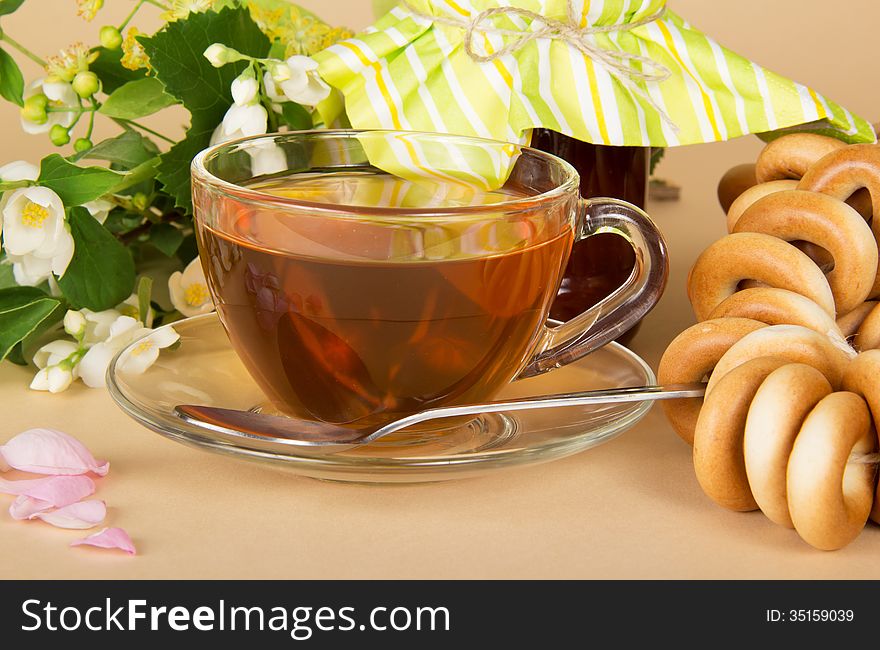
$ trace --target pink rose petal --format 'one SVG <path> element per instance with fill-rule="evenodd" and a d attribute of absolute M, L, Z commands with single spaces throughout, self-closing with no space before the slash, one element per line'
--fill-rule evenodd
<path fill-rule="evenodd" d="M 109 463 L 97 461 L 84 445 L 74 438 L 59 431 L 48 429 L 30 429 L 15 436 L 0 448 L 0 457 L 7 465 L 19 470 L 33 473 L 57 475 L 80 475 L 90 471 L 101 476 L 106 475 L 109 470 Z"/>
<path fill-rule="evenodd" d="M 0 478 L 0 493 L 15 495 L 20 495 L 49 502 L 52 507 L 63 507 L 95 493 L 95 483 L 91 478 L 81 475 L 62 475 L 36 479 L 11 481 Z"/>
<path fill-rule="evenodd" d="M 85 538 L 73 541 L 69 546 L 92 545 L 100 548 L 115 549 L 120 549 L 132 555 L 136 555 L 136 549 L 129 535 L 122 528 L 106 528 Z"/>
<path fill-rule="evenodd" d="M 16 520 L 23 520 L 32 518 L 35 513 L 51 510 L 54 506 L 49 502 L 22 495 L 15 499 L 13 503 L 10 505 L 9 512 L 12 518 Z"/>
<path fill-rule="evenodd" d="M 106 504 L 100 500 L 88 500 L 68 505 L 56 510 L 35 512 L 28 518 L 33 519 L 39 519 L 56 527 L 72 529 L 86 529 L 91 528 L 102 522 L 106 516 Z"/>

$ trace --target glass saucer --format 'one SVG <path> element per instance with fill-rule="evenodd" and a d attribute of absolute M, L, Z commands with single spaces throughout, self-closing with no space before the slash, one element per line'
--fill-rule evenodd
<path fill-rule="evenodd" d="M 234 352 L 215 313 L 173 323 L 180 336 L 180 345 L 162 350 L 157 361 L 143 373 L 128 372 L 120 362 L 139 343 L 135 342 L 111 361 L 107 376 L 111 396 L 127 414 L 148 428 L 181 443 L 240 458 L 274 464 L 304 476 L 328 480 L 387 483 L 440 481 L 472 476 L 507 467 L 539 463 L 565 457 L 609 440 L 642 419 L 652 402 L 570 407 L 481 416 L 467 423 L 437 420 L 433 429 L 405 432 L 362 447 L 334 454 L 293 447 L 279 439 L 250 437 L 210 432 L 186 423 L 172 412 L 177 404 L 188 403 L 275 413 Z M 524 397 L 605 388 L 636 386 L 656 383 L 653 372 L 639 356 L 614 342 L 580 360 L 549 373 L 510 383 L 497 398 Z"/>

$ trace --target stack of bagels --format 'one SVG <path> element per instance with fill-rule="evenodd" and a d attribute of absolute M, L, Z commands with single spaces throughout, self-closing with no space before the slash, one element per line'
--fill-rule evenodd
<path fill-rule="evenodd" d="M 877 251 L 880 238 L 880 145 L 847 145 L 835 139 L 813 134 L 790 134 L 774 140 L 764 148 L 754 166 L 737 166 L 723 178 L 718 195 L 726 210 L 729 234 L 708 247 L 698 258 L 688 277 L 688 295 L 699 322 L 672 340 L 661 361 L 658 374 L 661 384 L 709 380 L 705 398 L 664 402 L 666 414 L 676 432 L 693 447 L 695 470 L 701 487 L 716 503 L 738 512 L 759 509 L 773 522 L 795 529 L 811 546 L 826 550 L 842 548 L 858 536 L 869 518 L 880 523 L 880 501 L 876 477 L 880 404 L 880 280 Z"/>

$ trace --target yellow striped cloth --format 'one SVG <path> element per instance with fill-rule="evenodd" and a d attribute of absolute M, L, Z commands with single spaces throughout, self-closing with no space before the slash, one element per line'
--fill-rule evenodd
<path fill-rule="evenodd" d="M 467 22 L 488 8 L 508 5 L 541 14 L 551 20 L 568 22 L 570 9 L 580 20 L 580 27 L 619 25 L 644 19 L 664 10 L 665 0 L 570 0 L 525 0 L 411 0 L 400 3 L 370 28 L 315 55 L 321 76 L 344 96 L 344 106 L 338 95 L 318 107 L 325 124 L 346 117 L 358 129 L 402 129 L 473 135 L 525 144 L 533 127 L 545 127 L 596 144 L 663 147 L 724 140 L 746 134 L 772 132 L 792 128 L 831 135 L 849 142 L 875 142 L 872 125 L 809 88 L 780 76 L 723 47 L 668 9 L 656 20 L 633 29 L 591 34 L 585 38 L 591 45 L 653 59 L 672 73 L 663 81 L 633 81 L 651 101 L 642 98 L 608 70 L 562 39 L 538 38 L 489 62 L 477 63 L 465 52 L 463 27 L 426 20 L 425 14 Z M 486 29 L 476 29 L 474 41 L 481 54 L 496 53 L 517 37 L 506 32 L 526 33 L 544 28 L 544 22 L 504 13 L 485 20 Z M 402 146 L 393 157 L 417 176 L 419 164 L 416 153 Z M 491 169 L 469 170 L 494 185 L 500 180 Z M 667 123 L 660 111 L 676 126 Z"/>

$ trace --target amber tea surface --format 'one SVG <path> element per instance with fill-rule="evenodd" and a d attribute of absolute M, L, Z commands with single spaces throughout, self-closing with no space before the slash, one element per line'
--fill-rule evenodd
<path fill-rule="evenodd" d="M 273 210 L 271 203 L 250 204 L 226 197 L 215 208 L 214 223 L 199 229 L 202 256 L 221 319 L 239 356 L 279 408 L 300 417 L 357 425 L 389 420 L 440 403 L 471 402 L 489 397 L 516 375 L 531 354 L 557 288 L 571 247 L 572 228 L 549 237 L 540 229 L 541 215 L 532 214 L 529 219 L 491 218 L 491 205 L 525 195 L 511 188 L 485 193 L 444 183 L 411 183 L 379 173 L 302 174 L 265 181 L 249 187 L 276 196 L 365 209 L 357 219 L 327 218 L 292 206 Z M 368 208 L 458 207 L 467 205 L 484 206 L 478 220 L 413 218 L 412 228 L 401 222 L 392 227 Z"/>

